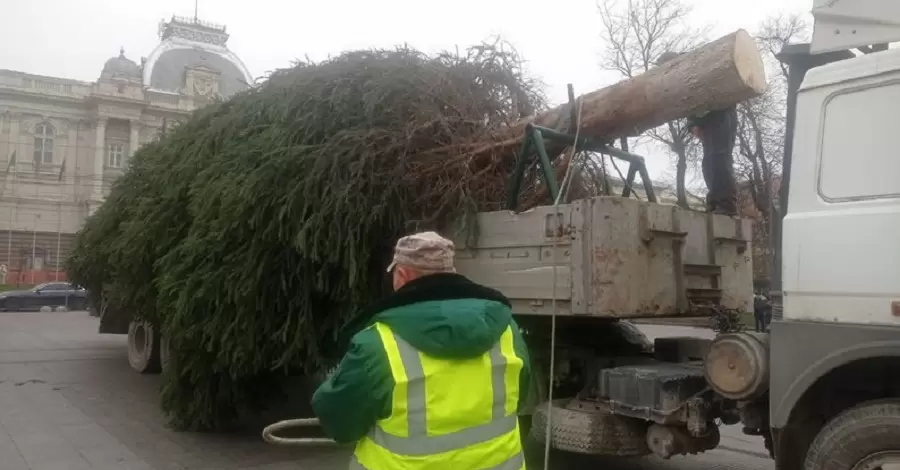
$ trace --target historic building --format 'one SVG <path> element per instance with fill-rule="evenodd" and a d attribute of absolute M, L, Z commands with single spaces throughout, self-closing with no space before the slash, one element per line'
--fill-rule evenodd
<path fill-rule="evenodd" d="M 127 168 L 129 159 L 140 145 L 156 138 L 169 126 L 187 117 L 191 111 L 251 86 L 253 79 L 239 58 L 227 48 L 228 35 L 225 27 L 191 19 L 175 17 L 160 24 L 160 44 L 139 64 L 126 57 L 125 50 L 105 62 L 95 83 L 0 69 L 0 262 L 8 270 L 6 282 L 30 284 L 65 276 L 57 273 L 76 232 L 103 201 L 113 181 Z"/>

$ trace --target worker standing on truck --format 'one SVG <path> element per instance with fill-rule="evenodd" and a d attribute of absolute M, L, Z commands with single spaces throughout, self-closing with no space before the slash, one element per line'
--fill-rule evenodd
<path fill-rule="evenodd" d="M 703 148 L 702 172 L 708 190 L 707 195 L 707 208 L 709 212 L 733 216 L 737 215 L 737 196 L 733 154 L 737 130 L 737 111 L 736 106 L 730 106 L 723 109 L 710 111 L 702 115 L 689 118 L 687 127 L 693 135 L 699 139 Z M 657 62 L 657 66 L 675 58 L 681 54 L 671 52 L 662 53 Z"/>
<path fill-rule="evenodd" d="M 733 216 L 737 215 L 736 184 L 734 173 L 733 148 L 735 143 L 737 128 L 737 113 L 735 105 L 723 109 L 711 111 L 701 116 L 694 117 L 689 120 L 689 126 L 696 137 L 701 141 L 703 150 L 702 173 L 708 189 L 707 198 L 707 207 L 710 212 Z"/>
<path fill-rule="evenodd" d="M 352 338 L 349 349 L 332 375 L 316 391 L 311 402 L 325 434 L 341 443 L 357 442 L 350 468 L 376 470 L 397 468 L 410 469 L 525 469 L 517 415 L 530 382 L 530 366 L 525 344 L 512 315 L 510 301 L 498 291 L 476 284 L 454 271 L 454 243 L 431 231 L 403 237 L 396 244 L 389 270 L 392 276 L 394 293 L 370 308 L 370 323 Z"/>

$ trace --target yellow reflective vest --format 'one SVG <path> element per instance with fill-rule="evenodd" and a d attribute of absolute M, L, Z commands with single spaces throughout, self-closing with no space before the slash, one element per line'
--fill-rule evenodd
<path fill-rule="evenodd" d="M 424 354 L 415 349 L 383 323 L 375 323 L 388 359 L 394 381 L 390 416 L 378 421 L 368 435 L 359 441 L 350 465 L 351 470 L 524 470 L 525 466 L 516 412 L 519 393 L 519 377 L 524 362 L 514 353 L 512 328 L 508 327 L 494 347 L 481 356 L 469 359 L 441 359 Z"/>

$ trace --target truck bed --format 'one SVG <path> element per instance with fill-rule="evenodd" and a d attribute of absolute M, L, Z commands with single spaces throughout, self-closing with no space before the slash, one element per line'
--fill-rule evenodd
<path fill-rule="evenodd" d="M 552 298 L 557 298 L 557 314 L 618 318 L 642 318 L 708 315 L 712 306 L 752 312 L 751 221 L 632 199 L 601 196 L 560 205 L 556 214 L 553 206 L 544 206 L 520 213 L 501 211 L 477 214 L 477 235 L 457 241 L 457 270 L 475 281 L 499 290 L 512 300 L 515 314 L 550 315 Z"/>

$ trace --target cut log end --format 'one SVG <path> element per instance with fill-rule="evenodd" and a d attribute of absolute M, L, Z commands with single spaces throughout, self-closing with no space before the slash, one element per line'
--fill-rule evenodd
<path fill-rule="evenodd" d="M 753 38 L 744 30 L 737 31 L 685 53 L 642 74 L 581 96 L 583 107 L 579 131 L 583 134 L 606 140 L 633 135 L 677 119 L 702 115 L 710 111 L 723 109 L 763 94 L 767 88 L 766 72 L 762 57 Z M 568 118 L 569 110 L 564 104 L 530 118 L 518 121 L 504 130 L 497 138 L 497 142 L 473 145 L 472 155 L 516 155 L 527 124 L 532 123 L 553 128 Z"/>
<path fill-rule="evenodd" d="M 733 58 L 738 74 L 745 84 L 758 94 L 764 93 L 768 86 L 765 70 L 761 55 L 754 40 L 745 30 L 741 29 L 735 33 L 734 54 Z"/>

